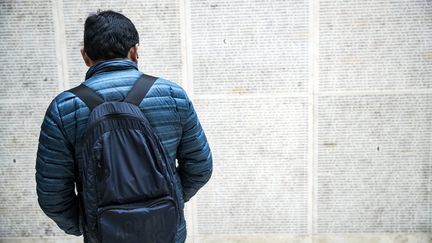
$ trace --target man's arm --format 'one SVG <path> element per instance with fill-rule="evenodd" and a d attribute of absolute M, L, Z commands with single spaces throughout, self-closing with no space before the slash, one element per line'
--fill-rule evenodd
<path fill-rule="evenodd" d="M 210 178 L 212 173 L 212 154 L 206 137 L 195 111 L 192 103 L 186 95 L 187 105 L 187 109 L 182 117 L 183 129 L 182 137 L 177 152 L 178 165 L 179 163 L 178 171 L 183 189 L 183 196 L 185 202 L 189 201 L 191 197 L 195 195 L 200 188 L 205 185 Z"/>
<path fill-rule="evenodd" d="M 75 194 L 74 177 L 74 169 L 73 150 L 71 145 L 66 138 L 55 98 L 49 106 L 47 110 L 41 128 L 36 163 L 36 177 L 38 201 L 41 208 L 47 216 L 51 218 L 65 233 L 75 235 L 81 235 L 79 227 L 77 198 Z"/>

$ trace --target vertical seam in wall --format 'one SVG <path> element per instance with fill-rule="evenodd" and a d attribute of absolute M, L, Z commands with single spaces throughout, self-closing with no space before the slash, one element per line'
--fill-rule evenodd
<path fill-rule="evenodd" d="M 313 15 L 314 19 L 314 33 L 313 31 L 314 39 L 314 52 L 313 61 L 314 65 L 313 98 L 313 183 L 313 206 L 313 223 L 312 234 L 318 234 L 317 224 L 318 222 L 318 158 L 318 120 L 319 88 L 320 73 L 319 72 L 319 51 L 320 53 L 319 44 L 319 13 L 320 15 L 319 6 L 319 0 L 314 0 L 314 11 Z"/>
<path fill-rule="evenodd" d="M 428 186 L 429 184 L 427 191 L 428 195 L 428 199 L 429 205 L 428 212 L 432 212 L 432 176 L 429 176 L 429 181 Z M 429 227 L 429 232 L 432 232 L 432 213 L 430 213 L 429 216 L 429 223 L 430 229 Z M 429 172 L 432 172 L 432 163 L 429 163 Z M 431 145 L 432 143 L 432 131 L 430 134 L 430 139 Z M 431 238 L 432 240 L 432 235 Z M 432 145 L 431 146 L 432 149 Z"/>
<path fill-rule="evenodd" d="M 190 0 L 180 0 L 180 13 L 181 35 L 181 45 L 182 51 L 181 49 L 182 57 L 182 84 L 190 97 L 193 98 L 194 94 L 193 86 L 192 55 L 191 30 L 190 7 Z"/>
<path fill-rule="evenodd" d="M 63 7 L 63 0 L 52 0 L 53 14 L 53 21 L 55 33 L 56 53 L 56 60 L 58 73 L 59 83 L 59 90 L 62 91 L 69 88 L 69 83 L 67 61 L 66 38 L 64 22 Z"/>
<path fill-rule="evenodd" d="M 314 76 L 313 69 L 314 65 L 313 60 L 313 31 L 314 33 L 313 24 L 313 5 L 314 0 L 309 0 L 309 9 L 308 22 L 309 28 L 308 33 L 308 75 L 309 73 L 308 82 L 308 139 L 308 146 L 307 150 L 308 154 L 307 162 L 308 160 L 307 171 L 307 190 L 308 194 L 307 197 L 308 201 L 307 206 L 307 232 L 309 235 L 313 232 L 312 228 L 313 220 L 312 214 L 313 212 L 312 208 L 313 202 L 313 175 L 312 171 L 313 165 L 313 80 Z"/>
<path fill-rule="evenodd" d="M 317 147 L 318 118 L 317 107 L 319 87 L 319 0 L 310 0 L 309 13 L 309 35 L 308 44 L 309 72 L 308 95 L 308 173 L 308 204 L 307 211 L 308 218 L 307 233 L 311 235 L 317 234 L 316 226 L 317 222 L 317 165 L 318 145 Z M 311 238 L 312 242 L 314 239 L 312 236 Z"/>
<path fill-rule="evenodd" d="M 182 85 L 188 94 L 189 97 L 192 101 L 194 97 L 193 82 L 192 51 L 191 34 L 190 4 L 190 0 L 179 0 L 180 23 L 181 41 L 181 49 L 182 71 Z M 197 214 L 195 198 L 192 198 L 187 204 L 187 216 L 186 221 L 188 233 L 187 242 L 192 243 L 196 243 L 197 231 Z"/>

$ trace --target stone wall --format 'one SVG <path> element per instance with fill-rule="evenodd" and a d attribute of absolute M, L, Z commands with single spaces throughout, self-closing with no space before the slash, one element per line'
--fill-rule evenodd
<path fill-rule="evenodd" d="M 79 51 L 82 44 L 84 20 L 91 11 L 111 9 L 122 12 L 134 22 L 140 34 L 140 70 L 182 84 L 193 101 L 213 151 L 214 171 L 211 180 L 186 207 L 189 243 L 214 242 L 320 242 L 324 243 L 355 242 L 432 242 L 432 2 L 422 0 L 366 0 L 362 1 L 330 0 L 145 0 L 94 1 L 48 0 L 0 0 L 0 137 L 0 242 L 80 242 L 81 238 L 67 237 L 39 209 L 36 198 L 34 175 L 35 157 L 40 127 L 45 110 L 55 95 L 82 82 L 87 68 L 82 61 Z"/>

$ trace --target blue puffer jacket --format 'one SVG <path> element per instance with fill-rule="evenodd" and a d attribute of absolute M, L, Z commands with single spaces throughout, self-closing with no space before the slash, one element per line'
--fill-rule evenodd
<path fill-rule="evenodd" d="M 38 200 L 40 206 L 47 216 L 54 220 L 60 228 L 68 234 L 81 235 L 78 217 L 77 200 L 74 187 L 74 149 L 77 139 L 84 131 L 90 112 L 86 105 L 72 93 L 65 91 L 57 96 L 48 107 L 41 127 L 36 164 L 36 176 Z M 140 107 L 162 142 L 172 167 L 176 169 L 178 182 L 177 188 L 182 196 L 181 207 L 209 180 L 212 172 L 212 155 L 204 132 L 201 126 L 194 108 L 185 91 L 179 85 L 159 77 L 141 103 Z M 136 63 L 128 59 L 112 59 L 96 63 L 90 67 L 86 74 L 85 84 L 103 97 L 105 101 L 123 100 L 135 82 L 142 73 L 138 69 Z M 183 242 L 186 237 L 185 219 L 177 232 L 177 242 Z M 179 164 L 176 168 L 176 159 Z"/>

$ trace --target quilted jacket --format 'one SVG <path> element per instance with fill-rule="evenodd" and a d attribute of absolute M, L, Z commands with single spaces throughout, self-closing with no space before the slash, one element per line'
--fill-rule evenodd
<path fill-rule="evenodd" d="M 41 127 L 36 162 L 36 178 L 38 201 L 41 208 L 47 216 L 54 220 L 57 225 L 68 234 L 81 235 L 82 231 L 79 221 L 74 176 L 74 152 L 75 144 L 84 131 L 90 112 L 84 102 L 67 90 L 54 97 L 46 112 Z M 194 108 L 185 91 L 179 85 L 159 77 L 142 101 L 139 106 L 156 132 L 164 147 L 172 167 L 176 169 L 177 183 L 177 188 L 182 196 L 180 208 L 184 209 L 184 204 L 209 180 L 212 172 L 212 157 L 209 145 Z M 105 101 L 123 100 L 135 82 L 142 73 L 138 69 L 136 63 L 128 59 L 121 59 L 117 58 L 99 62 L 90 67 L 87 72 L 84 83 L 103 97 Z M 177 231 L 177 242 L 183 242 L 186 237 L 185 219 Z"/>

